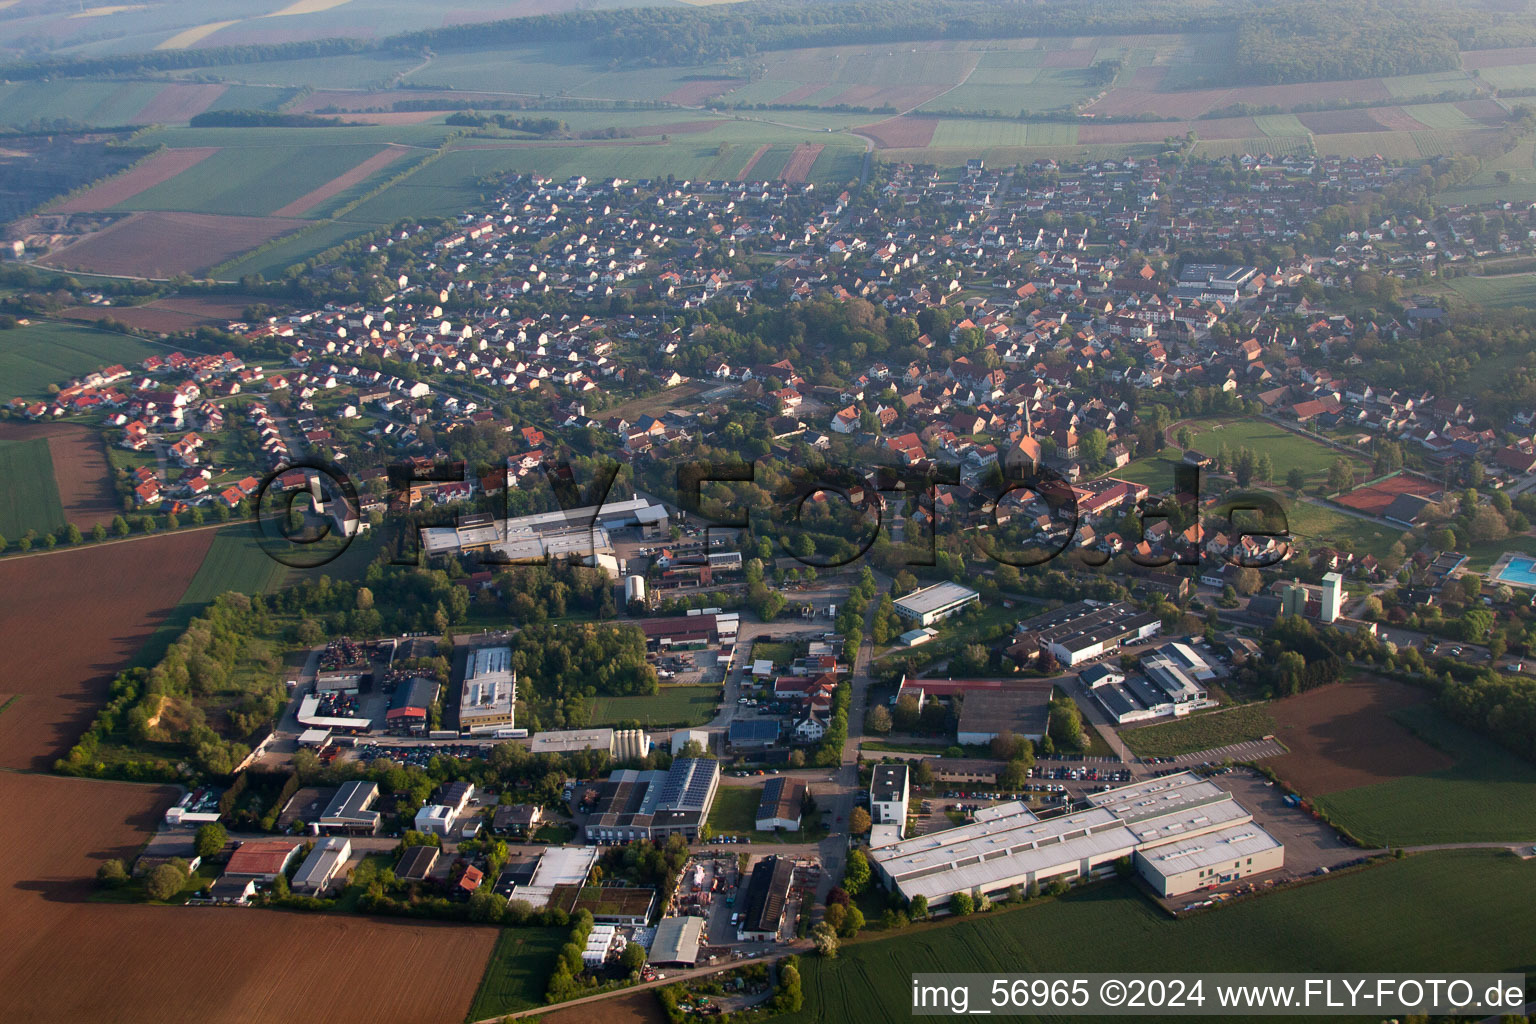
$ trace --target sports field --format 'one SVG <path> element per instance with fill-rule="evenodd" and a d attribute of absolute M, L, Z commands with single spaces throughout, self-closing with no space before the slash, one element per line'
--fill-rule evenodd
<path fill-rule="evenodd" d="M 54 467 L 47 438 L 38 438 L 24 441 L 0 441 L 0 519 L 0 536 L 13 543 L 29 531 L 47 533 L 64 525 L 64 514 L 54 474 Z"/>
<path fill-rule="evenodd" d="M 1134 754 L 1143 757 L 1173 756 L 1207 750 L 1231 744 L 1260 739 L 1276 732 L 1275 722 L 1263 704 L 1251 704 L 1204 712 L 1192 716 L 1146 726 L 1122 729 L 1120 738 Z"/>
<path fill-rule="evenodd" d="M 132 365 L 154 354 L 164 354 L 167 350 L 162 346 L 152 345 L 135 338 L 71 324 L 39 322 L 9 330 L 0 330 L 0 402 L 19 396 L 45 398 L 49 384 L 59 384 L 90 371 L 118 363 Z"/>
<path fill-rule="evenodd" d="M 720 696 L 720 687 L 716 685 L 663 685 L 657 695 L 606 697 L 594 698 L 590 724 L 594 726 L 609 726 L 626 721 L 638 721 L 647 728 L 657 726 L 691 726 L 705 723 L 713 717 Z"/>
<path fill-rule="evenodd" d="M 1428 744 L 1439 757 L 1421 759 L 1422 772 L 1315 797 L 1315 803 L 1364 842 L 1386 846 L 1457 842 L 1536 841 L 1536 767 L 1484 738 L 1447 721 L 1431 703 L 1422 703 L 1390 711 L 1390 720 L 1400 734 L 1399 746 Z M 1358 742 L 1358 736 L 1339 737 L 1340 742 Z M 1275 765 L 1285 777 L 1284 766 Z"/>
<path fill-rule="evenodd" d="M 1527 971 L 1536 968 L 1536 954 L 1529 941 L 1529 908 L 1536 899 L 1536 870 L 1510 854 L 1481 852 L 1450 852 L 1414 856 L 1271 894 L 1176 922 L 1155 909 L 1129 884 L 1111 883 L 1023 909 L 988 914 L 879 940 L 844 945 L 837 959 L 804 958 L 805 1009 L 779 1019 L 801 1024 L 866 1024 L 909 1018 L 913 963 L 930 972 L 1166 971 L 1169 964 L 1219 964 L 1226 971 L 1300 971 L 1324 966 L 1336 971 L 1493 970 Z"/>

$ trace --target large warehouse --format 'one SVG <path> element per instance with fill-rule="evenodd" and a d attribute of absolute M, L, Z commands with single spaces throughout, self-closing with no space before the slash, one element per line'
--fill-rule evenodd
<path fill-rule="evenodd" d="M 1061 665 L 1069 667 L 1089 661 L 1111 652 L 1125 644 L 1146 639 L 1161 631 L 1161 618 L 1154 613 L 1141 611 L 1129 603 L 1119 602 L 1107 605 L 1089 601 L 1078 601 L 1020 623 L 1021 642 L 1032 637 L 1042 651 L 1048 651 Z"/>
<path fill-rule="evenodd" d="M 613 551 L 607 531 L 638 525 L 647 537 L 665 537 L 669 519 L 666 507 L 635 495 L 630 499 L 502 520 L 483 515 L 462 517 L 455 527 L 425 527 L 421 531 L 422 548 L 428 556 L 477 552 L 493 553 L 498 561 L 533 563 L 556 557 L 588 558 Z"/>
<path fill-rule="evenodd" d="M 1106 872 L 1121 857 L 1133 857 L 1137 871 L 1159 892 L 1169 897 L 1283 866 L 1283 846 L 1251 820 L 1251 814 L 1215 784 L 1191 773 L 1181 773 L 1089 795 L 1095 807 L 1042 821 L 1021 802 L 1004 803 L 979 811 L 971 822 L 943 831 L 915 837 L 872 850 L 869 859 L 887 885 L 907 899 L 923 894 L 931 907 L 943 906 L 956 891 L 1000 895 L 1015 885 L 1023 887 Z"/>
<path fill-rule="evenodd" d="M 955 582 L 943 582 L 911 592 L 895 602 L 895 610 L 902 617 L 920 627 L 926 627 L 958 613 L 971 603 L 979 602 L 979 593 Z"/>

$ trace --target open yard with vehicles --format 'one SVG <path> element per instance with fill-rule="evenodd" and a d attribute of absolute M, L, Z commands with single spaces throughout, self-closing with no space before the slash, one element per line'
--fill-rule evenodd
<path fill-rule="evenodd" d="M 1179 719 L 1143 726 L 1123 729 L 1119 735 L 1127 747 L 1139 757 L 1176 756 L 1262 738 L 1275 733 L 1276 725 L 1264 704 L 1249 704 L 1203 712 Z"/>
<path fill-rule="evenodd" d="M 799 1024 L 866 1024 L 903 1018 L 910 1013 L 912 964 L 934 972 L 1158 971 L 1171 963 L 1218 963 L 1228 971 L 1295 971 L 1324 961 L 1334 970 L 1530 970 L 1536 962 L 1525 936 L 1526 903 L 1536 898 L 1536 871 L 1512 854 L 1457 852 L 1420 855 L 1341 875 L 1179 920 L 1171 920 L 1125 882 L 1098 886 L 1055 900 L 871 941 L 845 944 L 836 960 L 804 959 L 805 1008 L 781 1019 Z"/>
<path fill-rule="evenodd" d="M 706 723 L 712 718 L 720 698 L 721 688 L 717 685 L 663 685 L 655 696 L 594 697 L 590 724 L 594 726 L 612 726 L 629 721 L 637 721 L 645 728 L 661 726 L 692 726 Z"/>

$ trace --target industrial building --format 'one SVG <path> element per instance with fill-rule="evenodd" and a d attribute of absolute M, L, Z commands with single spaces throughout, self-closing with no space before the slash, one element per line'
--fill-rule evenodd
<path fill-rule="evenodd" d="M 420 845 L 408 848 L 400 859 L 395 869 L 396 877 L 402 881 L 413 881 L 418 882 L 426 880 L 439 859 L 441 849 L 434 845 Z"/>
<path fill-rule="evenodd" d="M 727 735 L 728 744 L 733 751 L 764 750 L 774 745 L 778 742 L 780 726 L 776 719 L 755 719 L 734 719 L 729 725 Z"/>
<path fill-rule="evenodd" d="M 460 732 L 464 734 L 483 734 L 513 728 L 516 696 L 516 672 L 511 668 L 511 647 L 501 646 L 470 650 L 461 692 L 459 715 Z"/>
<path fill-rule="evenodd" d="M 609 531 L 637 525 L 646 537 L 665 537 L 669 519 L 665 506 L 634 495 L 631 499 L 501 520 L 485 515 L 464 516 L 452 527 L 426 527 L 421 530 L 422 549 L 429 556 L 480 552 L 489 560 L 511 563 L 540 563 L 552 558 L 574 558 L 592 563 L 606 556 L 611 561 L 613 549 Z"/>
<path fill-rule="evenodd" d="M 876 765 L 873 770 L 870 791 L 870 813 L 872 823 L 894 825 L 900 831 L 904 831 L 910 798 L 910 769 L 903 763 Z"/>
<path fill-rule="evenodd" d="M 453 808 L 444 805 L 428 804 L 418 810 L 413 821 L 415 831 L 435 834 L 446 837 L 450 832 L 457 819 L 457 815 Z"/>
<path fill-rule="evenodd" d="M 343 837 L 328 837 L 317 842 L 294 876 L 292 883 L 293 890 L 308 895 L 319 895 L 329 888 L 351 854 L 351 841 Z"/>
<path fill-rule="evenodd" d="M 970 604 L 979 602 L 979 593 L 955 582 L 943 582 L 914 591 L 895 601 L 894 606 L 898 615 L 920 627 L 926 627 L 958 613 Z"/>
<path fill-rule="evenodd" d="M 1324 624 L 1334 623 L 1341 617 L 1344 586 L 1342 576 L 1335 571 L 1324 575 L 1321 587 L 1315 587 L 1296 581 L 1282 585 L 1281 593 L 1281 615 L 1314 618 Z"/>
<path fill-rule="evenodd" d="M 964 679 L 922 679 L 903 676 L 897 692 L 897 700 L 907 696 L 915 697 L 920 709 L 933 698 L 960 699 L 961 711 L 957 740 L 960 745 L 985 745 L 1001 732 L 1008 731 L 1032 741 L 1039 741 L 1047 731 L 1053 685 L 1050 681 L 992 678 Z"/>
<path fill-rule="evenodd" d="M 1195 710 L 1215 706 L 1203 681 L 1219 675 L 1200 654 L 1186 643 L 1169 643 L 1141 657 L 1138 672 L 1126 674 L 1117 667 L 1104 664 L 1092 666 L 1079 674 L 1079 678 L 1107 714 L 1119 725 L 1168 715 L 1181 716 Z"/>
<path fill-rule="evenodd" d="M 385 716 L 387 732 L 404 735 L 424 735 L 428 729 L 430 708 L 437 701 L 441 687 L 436 679 L 425 677 L 414 677 L 398 686 L 391 698 Z"/>
<path fill-rule="evenodd" d="M 341 785 L 322 813 L 315 826 L 323 832 L 371 835 L 377 833 L 381 818 L 379 812 L 369 809 L 379 796 L 378 785 L 370 781 L 353 781 Z"/>
<path fill-rule="evenodd" d="M 640 760 L 649 752 L 651 743 L 649 736 L 642 730 L 616 730 L 609 728 L 584 729 L 540 732 L 532 737 L 530 748 L 533 753 L 572 753 L 583 750 L 603 750 L 617 761 Z"/>
<path fill-rule="evenodd" d="M 713 759 L 677 758 L 667 771 L 643 771 L 625 769 L 614 772 L 598 789 L 594 808 L 589 814 L 583 830 L 586 841 L 601 844 L 623 843 L 641 839 L 660 839 L 676 833 L 690 840 L 696 839 L 712 805 L 719 783 L 719 764 Z"/>
<path fill-rule="evenodd" d="M 886 884 L 909 900 L 921 893 L 931 906 L 943 906 L 955 892 L 1002 894 L 1015 885 L 1023 887 L 1108 873 L 1117 859 L 1133 856 L 1136 869 L 1160 892 L 1170 897 L 1283 865 L 1283 847 L 1252 821 L 1251 814 L 1215 784 L 1191 773 L 1180 773 L 1089 795 L 1092 808 L 1041 821 L 1022 803 L 1010 802 L 983 809 L 967 824 L 872 849 L 869 858 Z M 1174 858 L 1172 844 L 1186 844 Z"/>
<path fill-rule="evenodd" d="M 299 852 L 300 844 L 288 839 L 243 841 L 230 857 L 225 870 L 225 875 L 236 877 L 246 877 L 265 882 L 273 882 L 278 875 L 285 872 Z"/>
<path fill-rule="evenodd" d="M 1106 604 L 1086 600 L 1072 603 L 1020 623 L 1018 629 L 1021 643 L 1033 642 L 1041 652 L 1049 652 L 1060 665 L 1071 667 L 1108 654 L 1125 644 L 1139 642 L 1161 631 L 1161 618 L 1154 613 L 1142 611 L 1125 602 Z"/>
<path fill-rule="evenodd" d="M 695 916 L 665 917 L 658 923 L 650 949 L 648 959 L 650 963 L 660 966 L 691 967 L 696 965 L 703 936 L 704 919 Z"/>
<path fill-rule="evenodd" d="M 764 859 L 754 866 L 749 881 L 744 913 L 737 932 L 737 941 L 745 941 L 775 942 L 783 922 L 794 871 L 794 862 L 786 857 L 772 856 Z"/>
<path fill-rule="evenodd" d="M 800 780 L 779 776 L 769 780 L 764 788 L 756 814 L 755 826 L 758 831 L 798 831 L 801 827 L 802 809 L 808 790 L 806 784 Z"/>
<path fill-rule="evenodd" d="M 585 884 L 598 857 L 598 852 L 594 847 L 576 846 L 546 847 L 539 857 L 527 882 L 514 885 L 508 894 L 510 898 L 523 901 L 536 909 L 544 907 L 553 899 L 557 891 L 569 886 L 581 887 Z"/>

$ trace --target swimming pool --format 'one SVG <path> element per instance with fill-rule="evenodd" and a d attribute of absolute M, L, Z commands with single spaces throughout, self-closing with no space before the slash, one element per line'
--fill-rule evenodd
<path fill-rule="evenodd" d="M 1536 587 L 1536 559 L 1522 556 L 1516 556 L 1510 558 L 1506 565 L 1499 571 L 1496 578 L 1504 582 L 1530 587 Z"/>

